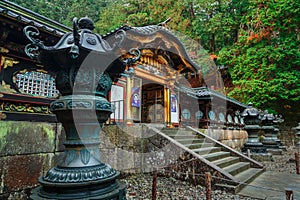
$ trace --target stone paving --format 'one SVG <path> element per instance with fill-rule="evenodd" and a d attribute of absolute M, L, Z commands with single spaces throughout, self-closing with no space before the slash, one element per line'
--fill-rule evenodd
<path fill-rule="evenodd" d="M 277 172 L 271 171 L 266 171 L 258 177 L 252 182 L 238 193 L 238 195 L 251 197 L 254 198 L 272 200 L 284 200 L 286 199 L 285 190 L 289 189 L 293 190 L 294 196 L 294 200 L 300 200 L 300 175 Z"/>

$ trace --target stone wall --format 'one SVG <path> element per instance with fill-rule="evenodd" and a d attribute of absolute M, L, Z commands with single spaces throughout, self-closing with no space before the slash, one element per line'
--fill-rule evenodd
<path fill-rule="evenodd" d="M 219 129 L 201 129 L 201 133 L 202 132 L 228 146 L 236 150 L 240 151 L 241 149 L 247 141 L 248 137 L 248 135 L 247 131 L 243 130 L 233 130 L 225 129 L 227 130 Z"/>
<path fill-rule="evenodd" d="M 139 126 L 131 127 L 127 127 L 115 125 L 107 125 L 109 126 L 104 126 L 102 130 L 102 134 L 100 134 L 100 146 L 101 158 L 102 162 L 108 163 L 114 168 L 122 172 L 142 172 L 142 167 L 145 145 L 145 141 L 142 136 L 143 132 L 143 127 Z"/>
<path fill-rule="evenodd" d="M 47 123 L 35 122 L 13 121 L 0 121 L 0 199 L 27 199 L 32 188 L 38 186 L 38 178 L 44 175 L 51 168 L 57 165 L 63 154 L 65 137 L 63 129 L 60 123 Z M 122 172 L 133 172 L 142 171 L 143 155 L 143 140 L 141 139 L 142 127 L 131 127 L 105 126 L 100 136 L 100 140 L 101 160 L 109 164 Z"/>
<path fill-rule="evenodd" d="M 62 140 L 59 139 L 63 137 L 62 132 L 62 128 L 60 124 L 52 123 L 53 124 L 33 122 L 9 121 L 0 121 L 0 184 L 0 199 L 26 199 L 27 196 L 32 188 L 38 185 L 38 178 L 46 172 L 53 166 L 57 164 L 58 158 L 63 149 Z"/>

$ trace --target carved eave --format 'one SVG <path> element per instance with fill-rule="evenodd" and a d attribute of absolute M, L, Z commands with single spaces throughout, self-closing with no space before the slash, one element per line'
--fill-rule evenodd
<path fill-rule="evenodd" d="M 136 68 L 135 73 L 136 76 L 143 77 L 149 80 L 157 83 L 162 85 L 166 84 L 167 79 L 165 77 L 159 76 L 154 76 L 153 74 L 139 68 Z"/>
<path fill-rule="evenodd" d="M 193 62 L 185 50 L 184 46 L 181 42 L 173 33 L 161 26 L 157 25 L 151 25 L 153 26 L 138 27 L 134 27 L 124 26 L 117 29 L 106 35 L 103 35 L 103 38 L 108 40 L 113 40 L 112 36 L 116 35 L 118 31 L 122 30 L 126 32 L 126 39 L 122 45 L 123 53 L 127 52 L 130 48 L 136 48 L 140 49 L 141 53 L 141 58 L 138 62 L 138 64 L 150 65 L 156 67 L 161 66 L 168 70 L 168 76 L 173 76 L 174 73 L 181 74 L 190 74 L 195 75 L 199 72 L 200 68 L 197 64 Z"/>
<path fill-rule="evenodd" d="M 5 53 L 17 57 L 22 57 L 26 59 L 24 51 L 24 47 L 28 42 L 23 33 L 23 28 L 28 25 L 31 25 L 39 29 L 41 34 L 38 39 L 45 41 L 45 44 L 50 46 L 57 42 L 61 36 L 67 32 L 71 31 L 71 29 L 65 26 L 47 18 L 27 9 L 6 0 L 1 0 L 0 3 L 0 46 L 6 48 L 9 52 Z"/>
<path fill-rule="evenodd" d="M 71 31 L 71 29 L 70 28 L 43 16 L 36 13 L 28 9 L 22 7 L 16 4 L 6 0 L 1 0 L 0 3 L 0 15 L 5 17 L 11 20 L 15 21 L 19 24 L 30 25 L 32 25 L 53 35 L 60 36 L 61 36 L 66 32 Z"/>
<path fill-rule="evenodd" d="M 1 91 L 0 94 L 0 120 L 17 121 L 35 121 L 44 122 L 42 121 L 51 122 L 58 122 L 55 116 L 50 112 L 49 105 L 54 99 L 46 98 L 36 97 L 20 94 L 16 94 L 8 93 Z"/>

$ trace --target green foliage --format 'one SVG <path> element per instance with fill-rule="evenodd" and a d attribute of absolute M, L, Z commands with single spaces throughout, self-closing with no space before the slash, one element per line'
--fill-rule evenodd
<path fill-rule="evenodd" d="M 220 58 L 219 62 L 229 66 L 233 83 L 235 86 L 229 93 L 229 95 L 244 102 L 253 102 L 255 106 L 262 108 L 272 108 L 279 112 L 283 112 L 287 105 L 290 105 L 300 100 L 300 54 L 299 49 L 300 45 L 299 36 L 300 12 L 299 4 L 292 0 L 285 1 L 279 0 L 277 2 L 267 1 L 250 1 L 249 6 L 249 12 L 242 16 L 241 21 L 238 41 L 233 45 L 222 49 L 219 53 Z M 282 102 L 285 102 L 283 106 Z"/>
<path fill-rule="evenodd" d="M 228 66 L 234 87 L 228 89 L 228 95 L 245 103 L 251 101 L 257 107 L 291 115 L 291 111 L 299 110 L 297 103 L 300 99 L 300 23 L 300 5 L 298 1 L 292 0 L 277 0 L 273 1 L 257 0 L 187 0 L 180 1 L 168 0 L 102 0 L 98 1 L 90 0 L 12 0 L 18 4 L 54 20 L 70 26 L 73 16 L 82 17 L 87 15 L 95 21 L 96 31 L 103 34 L 123 25 L 138 26 L 157 24 L 169 18 L 173 19 L 167 24 L 171 29 L 179 32 L 194 40 L 191 42 L 185 41 L 186 48 L 195 54 L 195 61 L 203 68 L 202 73 L 211 73 L 210 64 L 206 52 L 218 55 L 217 64 Z M 203 46 L 193 44 L 195 40 Z"/>
<path fill-rule="evenodd" d="M 103 8 L 107 6 L 107 0 L 98 0 L 100 1 L 92 0 L 25 0 L 27 1 L 21 0 L 9 0 L 23 7 L 31 10 L 48 18 L 66 25 L 71 27 L 72 23 L 72 18 L 76 17 L 80 18 L 86 16 L 90 17 L 92 20 L 97 21 L 100 13 Z"/>
<path fill-rule="evenodd" d="M 183 3 L 179 1 L 167 0 L 151 0 L 142 0 L 138 1 L 132 0 L 119 0 L 107 7 L 100 13 L 99 17 L 100 19 L 96 25 L 97 29 L 103 34 L 109 32 L 115 28 L 125 24 L 131 26 L 144 26 L 149 25 L 158 24 L 164 21 L 170 17 L 172 20 L 168 25 L 173 29 L 181 32 L 182 33 L 186 33 L 189 25 L 190 20 L 183 15 L 186 13 L 186 8 Z"/>

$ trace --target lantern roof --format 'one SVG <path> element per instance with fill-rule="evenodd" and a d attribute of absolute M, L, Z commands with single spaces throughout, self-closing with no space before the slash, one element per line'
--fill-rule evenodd
<path fill-rule="evenodd" d="M 247 107 L 241 114 L 242 117 L 260 117 L 261 111 L 256 108 L 254 108 L 252 103 L 250 102 Z"/>

